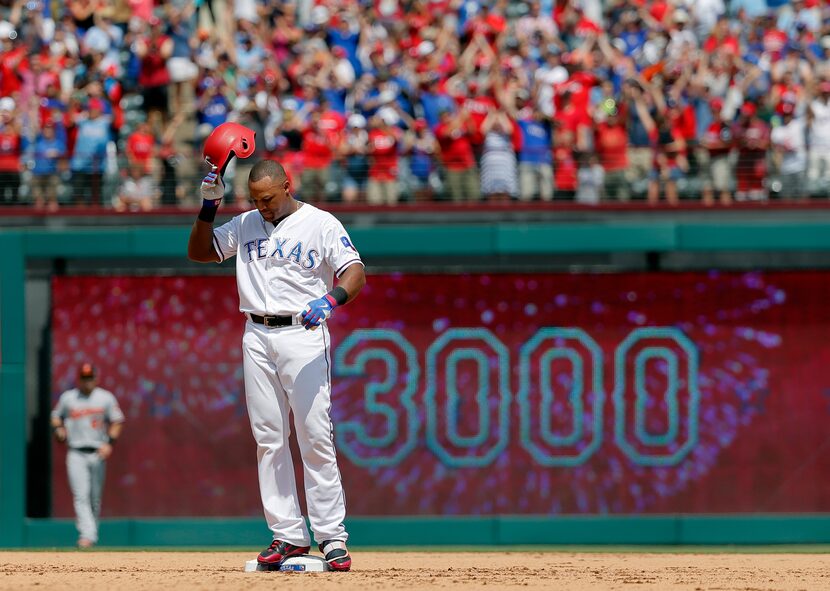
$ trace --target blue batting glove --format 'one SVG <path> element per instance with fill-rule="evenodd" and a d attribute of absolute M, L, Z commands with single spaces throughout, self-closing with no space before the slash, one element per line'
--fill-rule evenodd
<path fill-rule="evenodd" d="M 338 304 L 333 297 L 327 294 L 324 297 L 310 301 L 300 315 L 301 323 L 307 330 L 313 330 L 320 326 L 322 322 L 328 319 Z"/>

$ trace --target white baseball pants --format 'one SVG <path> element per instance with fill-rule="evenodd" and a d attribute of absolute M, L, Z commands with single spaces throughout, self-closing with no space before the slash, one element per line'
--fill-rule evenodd
<path fill-rule="evenodd" d="M 345 529 L 345 500 L 333 442 L 333 429 L 330 417 L 331 380 L 330 335 L 325 325 L 313 332 L 298 325 L 271 329 L 248 320 L 243 338 L 244 378 L 248 413 L 257 448 L 259 484 L 265 517 L 274 538 L 299 546 L 310 546 L 310 536 L 300 508 L 289 444 L 289 411 L 293 411 L 295 429 L 303 464 L 308 516 L 317 543 L 332 539 L 347 541 L 348 536 Z"/>

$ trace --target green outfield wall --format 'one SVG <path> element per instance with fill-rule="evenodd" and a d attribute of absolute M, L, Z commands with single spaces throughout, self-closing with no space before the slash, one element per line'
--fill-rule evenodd
<path fill-rule="evenodd" d="M 353 546 L 393 547 L 402 545 L 425 546 L 579 545 L 584 544 L 659 545 L 809 544 L 830 542 L 830 515 L 744 515 L 706 516 L 658 515 L 654 516 L 537 516 L 439 517 L 435 516 L 384 518 L 355 517 L 346 520 Z M 106 519 L 101 522 L 100 543 L 104 546 L 237 546 L 258 547 L 271 535 L 262 519 L 226 518 L 189 519 Z M 46 519 L 23 519 L 20 543 L 5 543 L 10 546 L 39 547 L 72 546 L 77 535 L 72 520 Z"/>
<path fill-rule="evenodd" d="M 440 272 L 440 257 L 490 258 L 620 252 L 644 253 L 709 252 L 809 252 L 830 250 L 830 224 L 813 222 L 733 222 L 719 223 L 668 221 L 578 223 L 415 225 L 404 226 L 350 227 L 350 233 L 366 262 L 386 257 L 436 261 L 434 271 Z M 26 279 L 28 266 L 43 260 L 70 259 L 123 260 L 122 268 L 137 258 L 181 260 L 185 257 L 189 226 L 79 229 L 33 229 L 0 231 L 0 395 L 0 547 L 51 546 L 75 539 L 72 522 L 54 519 L 30 519 L 26 517 Z M 542 516 L 355 518 L 348 520 L 355 542 L 374 545 L 581 544 L 761 544 L 830 543 L 830 515 L 774 515 Z M 105 519 L 101 532 L 101 544 L 153 546 L 174 545 L 259 545 L 267 533 L 262 519 Z"/>

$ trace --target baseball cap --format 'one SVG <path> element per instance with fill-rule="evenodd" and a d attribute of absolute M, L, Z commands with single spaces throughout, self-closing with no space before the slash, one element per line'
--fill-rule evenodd
<path fill-rule="evenodd" d="M 316 25 L 321 26 L 329 22 L 330 15 L 329 10 L 324 6 L 318 5 L 313 8 L 311 12 L 311 19 L 312 23 Z"/>
<path fill-rule="evenodd" d="M 741 113 L 746 116 L 750 117 L 754 116 L 757 112 L 757 107 L 754 103 L 750 102 L 745 102 L 741 107 Z"/>
<path fill-rule="evenodd" d="M 378 117 L 387 125 L 396 125 L 400 119 L 399 115 L 395 111 L 393 108 L 387 107 L 381 107 L 377 112 Z"/>
<path fill-rule="evenodd" d="M 689 14 L 685 10 L 681 9 L 676 9 L 673 14 L 673 18 L 676 23 L 688 23 L 690 20 Z"/>
<path fill-rule="evenodd" d="M 13 111 L 16 105 L 14 99 L 11 97 L 2 97 L 0 100 L 0 111 Z"/>
<path fill-rule="evenodd" d="M 429 55 L 435 51 L 435 46 L 433 42 L 426 40 L 428 41 L 423 41 L 417 46 L 416 51 L 418 56 L 425 56 Z"/>
<path fill-rule="evenodd" d="M 351 127 L 363 128 L 366 127 L 366 121 L 365 117 L 361 114 L 357 113 L 354 113 L 349 116 L 348 121 L 348 126 Z"/>
<path fill-rule="evenodd" d="M 210 76 L 206 76 L 206 77 L 199 81 L 198 85 L 199 91 L 203 91 L 207 89 L 218 85 L 217 80 Z"/>
<path fill-rule="evenodd" d="M 87 362 L 88 363 L 84 363 L 80 366 L 78 374 L 81 379 L 92 379 L 96 377 L 96 369 L 92 364 Z"/>
<path fill-rule="evenodd" d="M 782 100 L 778 105 L 776 109 L 778 113 L 782 115 L 786 115 L 793 114 L 795 110 L 795 104 L 791 102 Z"/>
<path fill-rule="evenodd" d="M 0 39 L 8 39 L 13 40 L 17 38 L 17 33 L 13 25 L 9 22 L 5 20 L 0 20 Z"/>

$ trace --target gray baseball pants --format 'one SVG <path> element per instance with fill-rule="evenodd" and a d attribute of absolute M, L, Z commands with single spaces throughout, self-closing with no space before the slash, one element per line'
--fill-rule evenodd
<path fill-rule="evenodd" d="M 79 538 L 86 539 L 94 543 L 98 542 L 98 518 L 100 514 L 102 493 L 106 462 L 96 453 L 87 453 L 75 450 L 69 449 L 67 453 L 67 470 L 76 516 L 76 527 L 79 534 Z"/>

